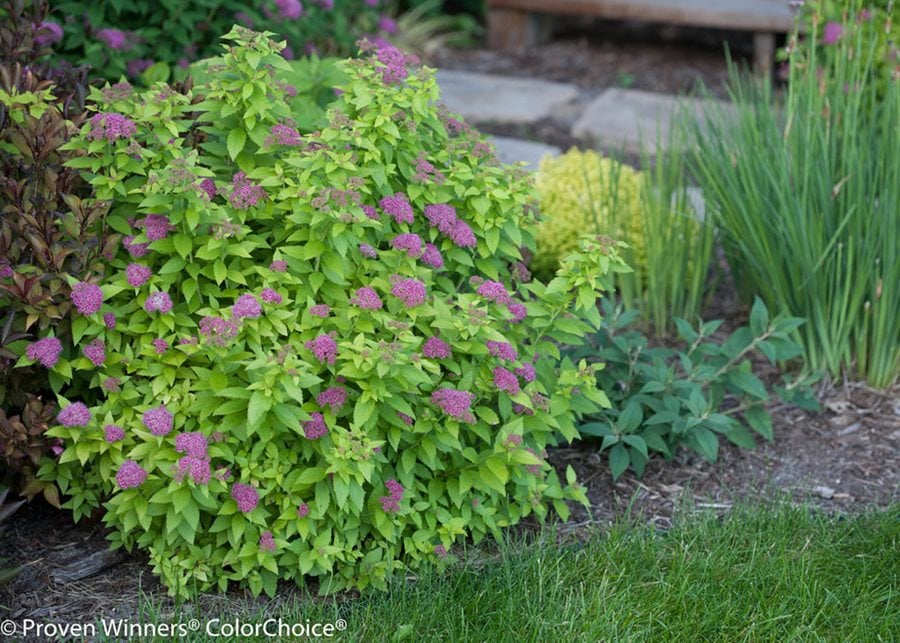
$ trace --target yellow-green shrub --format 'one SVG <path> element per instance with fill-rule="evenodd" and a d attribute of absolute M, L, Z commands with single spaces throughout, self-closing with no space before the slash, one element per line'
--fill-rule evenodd
<path fill-rule="evenodd" d="M 579 235 L 592 231 L 608 234 L 632 246 L 629 263 L 636 269 L 644 266 L 646 262 L 644 243 L 642 205 L 643 175 L 635 169 L 605 157 L 593 151 L 583 151 L 573 148 L 559 157 L 545 157 L 540 164 L 536 179 L 536 185 L 539 192 L 542 221 L 538 229 L 536 251 L 531 268 L 538 275 L 552 274 L 564 257 L 577 248 Z"/>

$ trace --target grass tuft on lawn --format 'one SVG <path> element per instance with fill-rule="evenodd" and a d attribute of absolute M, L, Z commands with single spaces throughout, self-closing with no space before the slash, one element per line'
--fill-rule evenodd
<path fill-rule="evenodd" d="M 144 604 L 145 622 L 186 620 L 195 614 L 204 623 L 213 618 L 254 623 L 278 617 L 287 623 L 333 623 L 343 618 L 348 626 L 335 640 L 386 641 L 553 641 L 644 640 L 690 641 L 705 640 L 752 641 L 783 640 L 883 641 L 900 640 L 900 504 L 884 511 L 833 517 L 811 509 L 781 504 L 774 506 L 739 506 L 726 515 L 681 513 L 670 530 L 659 532 L 639 523 L 622 522 L 575 545 L 556 546 L 557 536 L 549 530 L 535 543 L 516 538 L 459 553 L 459 562 L 442 575 L 428 573 L 392 584 L 390 592 L 329 599 L 295 597 L 263 608 L 234 605 L 220 614 L 203 613 L 199 606 L 182 605 L 179 616 L 164 616 L 162 605 Z M 274 640 L 242 636 L 209 640 Z M 208 640 L 199 634 L 190 640 Z"/>

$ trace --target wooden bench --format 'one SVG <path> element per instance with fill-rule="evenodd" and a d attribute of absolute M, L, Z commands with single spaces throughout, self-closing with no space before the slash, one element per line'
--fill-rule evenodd
<path fill-rule="evenodd" d="M 764 72 L 770 71 L 775 49 L 775 33 L 789 33 L 794 27 L 794 15 L 787 0 L 488 0 L 488 39 L 490 48 L 505 49 L 536 45 L 545 40 L 548 33 L 549 17 L 553 15 L 588 15 L 611 19 L 633 20 L 754 32 L 754 56 L 757 67 Z"/>

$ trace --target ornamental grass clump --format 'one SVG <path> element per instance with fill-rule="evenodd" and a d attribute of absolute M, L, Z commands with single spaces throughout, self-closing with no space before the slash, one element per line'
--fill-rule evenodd
<path fill-rule="evenodd" d="M 103 507 L 114 545 L 147 550 L 155 571 L 175 595 L 239 585 L 273 594 L 279 578 L 299 582 L 314 576 L 323 591 L 383 584 L 394 571 L 427 563 L 442 564 L 456 544 L 496 533 L 528 516 L 568 515 L 567 500 L 587 501 L 570 468 L 563 483 L 545 459 L 546 447 L 577 437 L 576 420 L 608 403 L 596 386 L 595 367 L 560 357 L 560 343 L 577 343 L 601 322 L 595 299 L 613 271 L 623 269 L 615 242 L 588 236 L 548 285 L 523 280 L 520 249 L 534 246 L 528 175 L 495 162 L 474 133 L 439 109 L 433 72 L 382 46 L 372 56 L 343 64 L 349 79 L 323 130 L 298 130 L 302 142 L 285 146 L 271 138 L 274 126 L 291 123 L 283 94 L 270 80 L 283 61 L 269 36 L 235 28 L 220 67 L 190 95 L 179 94 L 162 84 L 118 101 L 94 91 L 97 112 L 122 114 L 136 125 L 130 139 L 94 139 L 87 123 L 72 146 L 83 154 L 74 162 L 111 210 L 104 223 L 132 245 L 123 244 L 102 281 L 99 310 L 74 314 L 72 339 L 78 347 L 102 339 L 106 358 L 99 367 L 82 357 L 59 357 L 53 372 L 89 371 L 90 390 L 56 387 L 66 410 L 90 392 L 90 405 L 65 414 L 50 431 L 65 447 L 58 459 L 44 463 L 42 476 L 59 484 L 77 518 Z M 135 279 L 133 244 L 147 246 L 139 262 L 150 270 Z M 163 216 L 156 240 L 137 222 Z M 438 267 L 418 254 L 429 243 L 443 258 Z M 259 198 L 230 198 L 249 185 Z M 53 357 L 52 346 L 31 352 L 34 358 Z M 164 352 L 153 349 L 155 339 L 168 343 Z M 102 319 L 114 313 L 114 329 Z"/>
<path fill-rule="evenodd" d="M 878 69 L 885 63 L 882 42 L 871 37 L 868 23 L 858 19 L 862 4 L 853 1 L 846 8 L 848 18 L 841 25 L 841 35 L 823 33 L 821 21 L 807 37 L 809 47 L 795 52 L 790 61 L 788 88 L 782 99 L 774 95 L 770 81 L 761 84 L 735 75 L 731 87 L 734 113 L 708 112 L 706 128 L 690 128 L 696 152 L 690 160 L 718 229 L 737 286 L 746 299 L 758 294 L 771 310 L 805 318 L 809 321 L 797 330 L 809 367 L 838 377 L 844 374 L 865 379 L 874 387 L 889 387 L 900 375 L 900 167 L 900 75 L 888 76 Z"/>

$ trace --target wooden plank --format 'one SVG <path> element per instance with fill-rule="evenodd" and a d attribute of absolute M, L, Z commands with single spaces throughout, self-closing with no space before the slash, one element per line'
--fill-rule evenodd
<path fill-rule="evenodd" d="M 529 17 L 528 12 L 512 9 L 492 9 L 488 13 L 488 46 L 492 49 L 512 49 L 521 48 L 533 44 L 528 42 L 529 35 L 527 26 Z"/>
<path fill-rule="evenodd" d="M 758 72 L 764 76 L 768 77 L 772 72 L 772 60 L 773 62 L 776 46 L 775 35 L 771 33 L 758 32 L 754 34 L 754 64 Z"/>
<path fill-rule="evenodd" d="M 665 23 L 761 32 L 790 32 L 794 26 L 794 15 L 787 0 L 730 0 L 723 2 L 715 2 L 708 0 L 488 0 L 488 6 L 491 11 L 503 9 L 552 14 L 589 15 L 613 19 L 630 19 Z"/>
<path fill-rule="evenodd" d="M 541 44 L 549 39 L 551 20 L 550 16 L 509 9 L 491 9 L 488 13 L 488 47 L 494 49 L 513 49 L 533 46 Z"/>

